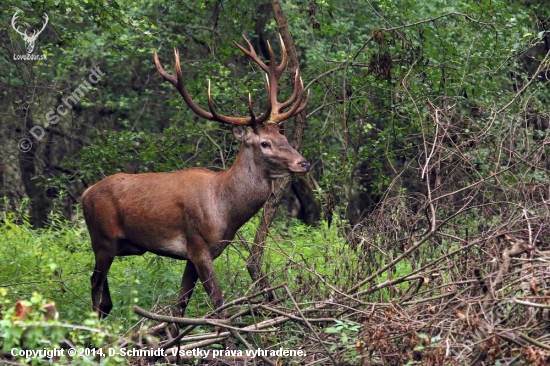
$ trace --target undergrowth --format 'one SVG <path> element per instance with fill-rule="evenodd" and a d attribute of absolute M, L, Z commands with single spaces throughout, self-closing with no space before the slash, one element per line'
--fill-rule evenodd
<path fill-rule="evenodd" d="M 57 304 L 58 311 L 66 321 L 80 323 L 87 319 L 91 311 L 90 278 L 94 265 L 94 258 L 87 230 L 82 218 L 71 222 L 51 214 L 49 224 L 43 229 L 32 229 L 23 209 L 18 212 L 3 212 L 0 223 L 0 287 L 6 290 L 5 300 L 8 305 L 22 299 L 29 299 L 36 293 Z M 289 224 L 279 224 L 272 228 L 267 244 L 264 269 L 274 285 L 286 281 L 290 288 L 303 284 L 307 276 L 318 278 L 333 276 L 341 261 L 334 259 L 355 254 L 346 250 L 346 244 L 336 228 L 328 228 L 325 222 L 316 228 L 309 227 L 293 219 Z M 148 309 L 161 306 L 169 306 L 175 302 L 185 262 L 149 254 L 141 256 L 117 257 L 109 273 L 109 284 L 114 307 L 106 322 L 121 324 L 126 328 L 132 327 L 139 319 L 131 310 L 133 304 Z M 229 246 L 214 263 L 216 272 L 227 301 L 256 291 L 246 269 L 246 246 L 250 246 L 259 220 L 259 215 L 245 225 L 240 232 L 247 241 L 245 245 L 237 241 Z M 212 305 L 200 283 L 187 309 L 186 316 L 199 316 L 211 310 Z"/>

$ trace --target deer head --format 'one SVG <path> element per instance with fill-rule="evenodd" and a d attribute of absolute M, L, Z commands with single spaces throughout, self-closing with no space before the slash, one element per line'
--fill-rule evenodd
<path fill-rule="evenodd" d="M 206 119 L 233 125 L 233 133 L 238 140 L 242 141 L 245 148 L 249 147 L 255 150 L 256 160 L 265 167 L 266 173 L 270 179 L 280 178 L 293 173 L 306 173 L 311 165 L 297 152 L 289 145 L 287 140 L 279 131 L 279 125 L 289 118 L 303 111 L 308 103 L 310 94 L 304 99 L 304 87 L 298 69 L 295 73 L 293 94 L 285 102 L 279 102 L 277 98 L 277 92 L 280 79 L 288 61 L 287 51 L 281 36 L 279 34 L 282 52 L 282 59 L 280 64 L 276 63 L 274 53 L 269 43 L 267 41 L 270 60 L 268 66 L 259 58 L 253 47 L 244 35 L 243 38 L 248 45 L 248 49 L 235 42 L 236 46 L 240 49 L 266 72 L 267 107 L 263 114 L 257 117 L 254 112 L 250 93 L 248 99 L 249 117 L 234 117 L 222 115 L 216 111 L 211 95 L 210 81 L 208 81 L 208 89 L 207 96 L 209 111 L 205 111 L 195 103 L 185 88 L 181 69 L 179 53 L 175 48 L 175 70 L 174 75 L 168 74 L 163 68 L 155 51 L 154 58 L 157 69 L 163 78 L 174 85 L 190 108 L 198 115 Z M 250 126 L 252 130 L 247 130 L 242 126 Z"/>

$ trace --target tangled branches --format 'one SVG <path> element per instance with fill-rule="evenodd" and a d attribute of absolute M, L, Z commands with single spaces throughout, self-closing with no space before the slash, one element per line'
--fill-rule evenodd
<path fill-rule="evenodd" d="M 366 271 L 369 282 L 386 275 L 387 280 L 359 293 L 371 296 L 382 291 L 391 301 L 377 302 L 364 325 L 362 341 L 367 346 L 366 364 L 405 364 L 412 361 L 427 365 L 493 364 L 498 361 L 504 364 L 519 362 L 537 365 L 546 364 L 550 360 L 548 298 L 548 262 L 550 258 L 548 194 L 547 179 L 547 140 L 536 135 L 526 121 L 493 113 L 474 119 L 465 117 L 443 101 L 443 106 L 427 103 L 434 129 L 424 126 L 416 164 L 410 164 L 393 183 L 394 188 L 400 186 L 402 177 L 408 173 L 420 176 L 424 184 L 424 190 L 410 194 L 390 188 L 381 204 L 351 234 L 356 251 L 360 251 L 370 266 Z"/>
<path fill-rule="evenodd" d="M 137 309 L 139 314 L 147 318 L 189 326 L 176 337 L 163 340 L 157 345 L 165 349 L 190 349 L 210 346 L 231 336 L 247 350 L 284 348 L 304 350 L 304 356 L 297 360 L 263 355 L 253 361 L 270 365 L 293 362 L 309 365 L 458 365 L 523 364 L 544 365 L 550 363 L 550 282 L 548 272 L 550 257 L 550 202 L 547 127 L 542 128 L 549 115 L 526 107 L 518 111 L 518 101 L 530 105 L 519 92 L 501 109 L 461 104 L 453 96 L 414 101 L 419 123 L 418 129 L 407 137 L 407 161 L 398 167 L 380 201 L 367 217 L 348 232 L 345 245 L 324 251 L 324 261 L 311 261 L 299 252 L 287 253 L 278 248 L 288 261 L 270 274 L 269 283 L 277 283 L 286 280 L 284 273 L 293 270 L 292 280 L 264 291 L 278 292 L 276 301 L 263 301 L 264 292 L 242 297 L 223 306 L 232 315 L 226 320 L 216 320 L 209 316 L 199 319 L 164 317 Z M 218 332 L 191 335 L 190 331 L 198 326 L 218 327 Z M 233 358 L 225 362 L 253 362 L 251 357 Z M 401 83 L 406 91 L 407 80 Z"/>
<path fill-rule="evenodd" d="M 198 319 L 163 317 L 136 308 L 137 313 L 148 318 L 188 326 L 178 337 L 165 339 L 157 346 L 167 349 L 189 349 L 205 347 L 231 337 L 248 350 L 285 348 L 303 350 L 304 356 L 295 361 L 303 364 L 388 365 L 420 364 L 424 365 L 509 364 L 516 362 L 543 365 L 550 361 L 550 283 L 548 272 L 550 257 L 549 194 L 546 182 L 546 139 L 518 138 L 518 120 L 510 120 L 509 126 L 494 128 L 497 122 L 496 115 L 489 116 L 484 124 L 460 117 L 452 106 L 437 107 L 434 103 L 429 103 L 433 129 L 425 127 L 418 150 L 417 161 L 409 164 L 393 181 L 383 200 L 369 216 L 352 230 L 338 260 L 325 259 L 323 270 L 299 254 L 287 255 L 288 262 L 278 273 L 292 268 L 299 272 L 292 285 L 282 284 L 235 300 L 223 306 L 232 314 L 228 320 L 216 320 L 208 316 Z M 414 174 L 422 179 L 424 190 L 408 193 L 402 189 L 404 177 Z M 261 356 L 255 362 L 271 365 L 290 362 L 286 358 Z M 219 331 L 198 335 L 188 333 L 198 326 L 218 327 Z M 276 291 L 279 297 L 270 303 L 263 301 L 263 294 Z M 253 357 L 229 357 L 225 362 L 249 362 Z M 202 362 L 215 362 L 204 358 Z"/>

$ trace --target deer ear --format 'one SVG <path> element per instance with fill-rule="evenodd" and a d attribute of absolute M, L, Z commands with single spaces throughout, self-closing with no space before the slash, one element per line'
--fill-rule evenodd
<path fill-rule="evenodd" d="M 236 139 L 240 141 L 243 141 L 248 131 L 246 127 L 245 126 L 237 125 L 233 125 L 232 131 Z"/>

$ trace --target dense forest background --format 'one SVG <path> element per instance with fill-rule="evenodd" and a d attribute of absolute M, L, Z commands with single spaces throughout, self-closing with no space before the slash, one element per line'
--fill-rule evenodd
<path fill-rule="evenodd" d="M 546 0 L 416 1 L 249 1 L 6 1 L 0 7 L 0 215 L 0 288 L 5 310 L 20 298 L 55 300 L 65 320 L 81 324 L 90 312 L 88 288 L 93 259 L 79 203 L 85 188 L 116 172 L 168 171 L 197 166 L 220 169 L 229 167 L 239 147 L 229 128 L 194 116 L 175 89 L 159 76 L 152 60 L 155 49 L 168 71 L 174 66 L 173 48 L 179 49 L 187 90 L 205 108 L 207 79 L 211 80 L 214 103 L 226 115 L 247 116 L 247 95 L 251 92 L 258 112 L 265 105 L 263 73 L 234 46 L 244 33 L 263 59 L 268 59 L 268 40 L 280 58 L 279 27 L 272 12 L 275 3 L 282 7 L 296 51 L 304 84 L 311 92 L 303 132 L 296 134 L 294 120 L 285 124 L 288 140 L 299 139 L 300 151 L 313 165 L 310 173 L 281 186 L 281 199 L 267 239 L 261 235 L 261 213 L 242 229 L 235 244 L 218 261 L 217 270 L 229 301 L 257 291 L 248 273 L 256 244 L 267 249 L 259 258 L 269 284 L 288 283 L 277 304 L 288 314 L 302 308 L 304 323 L 296 319 L 271 338 L 249 335 L 250 343 L 308 349 L 313 356 L 296 361 L 308 364 L 466 364 L 546 363 L 549 356 L 548 325 L 549 209 L 550 6 Z M 107 323 L 93 323 L 119 334 L 142 331 L 131 306 L 136 303 L 147 309 L 168 305 L 176 295 L 183 264 L 149 256 L 120 260 L 111 283 L 116 312 Z M 27 45 L 11 25 L 16 11 L 19 30 L 40 29 L 46 13 L 49 21 L 36 40 L 33 54 L 48 56 L 45 60 L 16 60 L 14 55 L 27 54 Z M 55 113 L 97 66 L 103 74 L 64 115 Z M 2 323 L 4 347 L 17 341 L 10 324 Z M 208 302 L 204 293 L 195 302 L 195 316 L 203 316 Z M 293 73 L 285 72 L 283 95 L 291 94 Z M 43 127 L 41 140 L 32 135 L 34 125 Z M 335 319 L 333 324 L 309 321 L 315 317 Z M 93 341 L 105 345 L 105 337 Z M 310 309 L 318 304 L 324 311 Z"/>

